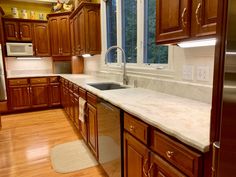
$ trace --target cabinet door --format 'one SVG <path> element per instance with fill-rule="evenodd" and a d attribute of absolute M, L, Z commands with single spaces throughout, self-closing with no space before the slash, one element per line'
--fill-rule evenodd
<path fill-rule="evenodd" d="M 192 27 L 191 25 L 192 36 L 198 37 L 201 36 L 212 35 L 216 34 L 217 13 L 218 4 L 218 0 L 194 0 L 196 1 L 192 1 Z"/>
<path fill-rule="evenodd" d="M 190 5 L 191 5 L 190 0 L 157 0 L 157 5 L 156 3 L 157 8 L 156 21 L 156 42 L 160 44 L 161 43 L 174 43 L 182 39 L 184 39 L 190 37 L 190 14 L 191 10 Z"/>
<path fill-rule="evenodd" d="M 74 32 L 74 26 L 73 22 L 74 22 L 72 18 L 70 21 L 70 35 L 71 49 L 72 56 L 76 55 L 75 54 L 75 40 L 74 37 L 75 39 L 74 35 L 75 37 Z"/>
<path fill-rule="evenodd" d="M 78 14 L 77 16 L 78 20 L 77 18 L 78 22 L 78 33 L 77 31 L 78 35 L 78 54 L 81 55 L 86 53 L 86 48 L 85 43 L 86 45 L 85 36 L 85 15 L 84 10 L 81 10 Z"/>
<path fill-rule="evenodd" d="M 87 104 L 88 106 L 88 143 L 89 145 L 96 157 L 98 157 L 98 133 L 97 116 L 97 109 L 93 106 L 89 104 Z"/>
<path fill-rule="evenodd" d="M 48 85 L 44 84 L 40 85 L 31 85 L 31 97 L 32 107 L 34 108 L 43 107 L 47 107 L 49 102 L 48 97 Z"/>
<path fill-rule="evenodd" d="M 124 134 L 124 177 L 143 177 L 147 176 L 148 168 L 148 163 L 149 153 L 148 149 L 129 134 L 126 131 Z"/>
<path fill-rule="evenodd" d="M 5 21 L 4 24 L 5 33 L 5 37 L 6 41 L 19 41 L 19 29 L 18 24 L 17 22 L 9 21 Z"/>
<path fill-rule="evenodd" d="M 60 84 L 58 83 L 54 83 L 56 84 L 51 84 L 50 87 L 50 92 L 49 90 L 50 96 L 49 96 L 50 98 L 50 105 L 52 106 L 56 106 L 61 104 L 60 89 Z"/>
<path fill-rule="evenodd" d="M 23 41 L 32 41 L 32 23 L 26 22 L 20 22 L 19 25 L 20 31 L 19 29 L 20 33 L 20 40 Z"/>
<path fill-rule="evenodd" d="M 69 20 L 69 16 L 63 16 L 59 18 L 59 26 L 60 34 L 59 32 L 60 48 L 60 54 L 63 56 L 69 56 L 71 55 L 71 51 L 70 36 Z"/>
<path fill-rule="evenodd" d="M 183 174 L 161 158 L 157 155 L 153 153 L 151 153 L 150 164 L 150 166 L 148 172 L 148 176 L 151 177 L 185 177 L 187 176 Z"/>
<path fill-rule="evenodd" d="M 59 17 L 51 17 L 49 20 L 49 27 L 51 47 L 52 56 L 60 56 L 60 49 L 59 32 Z"/>
<path fill-rule="evenodd" d="M 79 43 L 79 28 L 78 19 L 78 15 L 76 15 L 73 19 L 73 30 L 74 34 L 73 32 L 74 36 L 74 55 L 79 55 L 80 44 Z"/>
<path fill-rule="evenodd" d="M 10 105 L 12 110 L 16 110 L 29 109 L 31 106 L 30 97 L 30 93 L 29 86 L 17 86 L 15 87 L 9 87 L 10 101 Z"/>
<path fill-rule="evenodd" d="M 47 23 L 35 23 L 34 26 L 34 39 L 35 51 L 37 56 L 50 56 L 50 49 L 49 36 L 48 27 Z"/>
<path fill-rule="evenodd" d="M 89 7 L 91 8 L 86 9 L 88 8 L 85 9 L 86 19 L 85 17 L 86 24 L 85 28 L 86 36 L 86 53 L 93 54 L 100 54 L 101 52 L 101 44 L 100 19 L 100 12 L 99 8 L 93 7 Z"/>

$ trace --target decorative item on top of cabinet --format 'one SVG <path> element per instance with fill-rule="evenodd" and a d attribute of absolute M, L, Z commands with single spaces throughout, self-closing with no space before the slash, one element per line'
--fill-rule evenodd
<path fill-rule="evenodd" d="M 191 27 L 192 37 L 199 37 L 204 36 L 215 35 L 216 33 L 217 13 L 218 0 L 195 0 L 193 1 L 192 2 L 192 16 Z"/>
<path fill-rule="evenodd" d="M 23 21 L 17 21 L 14 19 L 9 19 L 5 18 L 4 21 L 5 37 L 6 41 L 32 41 L 33 37 L 33 29 L 32 24 L 31 22 Z"/>
<path fill-rule="evenodd" d="M 62 12 L 64 13 L 50 14 L 48 15 L 49 25 L 50 38 L 51 44 L 51 48 L 52 56 L 54 57 L 65 56 L 69 56 L 71 55 L 70 28 L 69 16 L 70 12 Z"/>
<path fill-rule="evenodd" d="M 48 24 L 46 23 L 34 23 L 34 35 L 33 42 L 35 51 L 35 55 L 38 56 L 42 56 L 42 57 L 46 56 L 50 56 L 51 55 L 50 48 L 49 34 L 48 29 Z"/>
<path fill-rule="evenodd" d="M 157 12 L 156 17 L 156 44 L 165 44 L 176 43 L 182 41 L 186 39 L 193 39 L 201 37 L 207 37 L 216 35 L 217 8 L 218 0 L 196 0 L 192 1 L 188 0 L 181 0 L 177 1 L 169 0 L 156 0 L 156 7 Z"/>
<path fill-rule="evenodd" d="M 78 56 L 82 56 L 84 54 L 89 54 L 93 55 L 102 53 L 101 52 L 101 39 L 100 18 L 100 4 L 96 3 L 86 2 L 81 2 L 76 10 L 71 14 L 70 19 L 74 22 L 72 22 L 71 26 L 73 26 L 73 35 L 70 36 L 75 38 L 74 39 L 74 44 L 71 45 L 74 46 L 73 54 Z"/>

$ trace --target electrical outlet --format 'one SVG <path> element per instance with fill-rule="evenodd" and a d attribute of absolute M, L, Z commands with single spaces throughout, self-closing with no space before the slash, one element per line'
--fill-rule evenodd
<path fill-rule="evenodd" d="M 209 81 L 210 70 L 209 66 L 197 66 L 197 80 L 200 81 Z"/>
<path fill-rule="evenodd" d="M 193 79 L 193 66 L 191 65 L 184 65 L 183 68 L 182 78 L 185 80 L 187 80 L 192 81 Z"/>

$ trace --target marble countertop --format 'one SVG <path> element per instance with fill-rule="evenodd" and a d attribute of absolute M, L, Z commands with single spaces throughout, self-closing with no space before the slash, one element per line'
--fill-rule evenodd
<path fill-rule="evenodd" d="M 108 81 L 113 82 L 110 80 L 106 80 L 86 75 L 68 74 L 61 74 L 59 75 L 65 78 L 105 100 L 131 114 L 139 118 L 145 122 L 180 140 L 181 141 L 186 144 L 197 149 L 202 152 L 208 152 L 210 143 L 209 141 L 210 133 L 210 115 L 211 105 L 197 101 L 153 91 L 147 89 L 137 88 L 133 88 L 102 91 L 92 87 L 87 84 L 90 83 L 95 83 Z M 18 76 L 11 76 L 7 78 L 33 77 L 38 77 L 39 75 L 22 75 Z M 41 76 L 51 76 L 49 75 L 40 75 Z"/>

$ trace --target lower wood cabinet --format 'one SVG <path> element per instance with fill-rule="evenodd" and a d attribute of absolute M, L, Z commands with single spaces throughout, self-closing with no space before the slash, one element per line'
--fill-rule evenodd
<path fill-rule="evenodd" d="M 126 132 L 124 132 L 124 177 L 143 177 L 147 176 L 148 166 L 149 155 L 149 151 L 148 148 L 139 142 L 129 134 Z"/>
<path fill-rule="evenodd" d="M 44 85 L 32 85 L 30 86 L 31 96 L 31 100 L 32 100 L 31 104 L 32 108 L 46 107 L 49 106 L 48 91 L 48 85 L 46 84 L 42 84 Z"/>
<path fill-rule="evenodd" d="M 97 115 L 97 109 L 89 103 L 87 105 L 87 110 L 88 118 L 87 116 L 88 122 L 87 122 L 88 124 L 88 143 L 95 156 L 98 157 L 98 132 Z"/>
<path fill-rule="evenodd" d="M 42 77 L 38 78 L 30 78 L 12 79 L 8 79 L 9 91 L 8 96 L 9 94 L 9 105 L 11 110 L 13 111 L 18 110 L 22 110 L 35 108 L 39 108 L 53 106 L 57 106 L 61 104 L 60 101 L 60 84 L 59 82 L 49 83 L 50 82 L 50 78 L 46 77 Z"/>
<path fill-rule="evenodd" d="M 10 103 L 12 111 L 13 110 L 20 110 L 29 109 L 31 106 L 31 101 L 30 90 L 29 85 L 21 85 L 19 86 L 9 86 Z"/>

